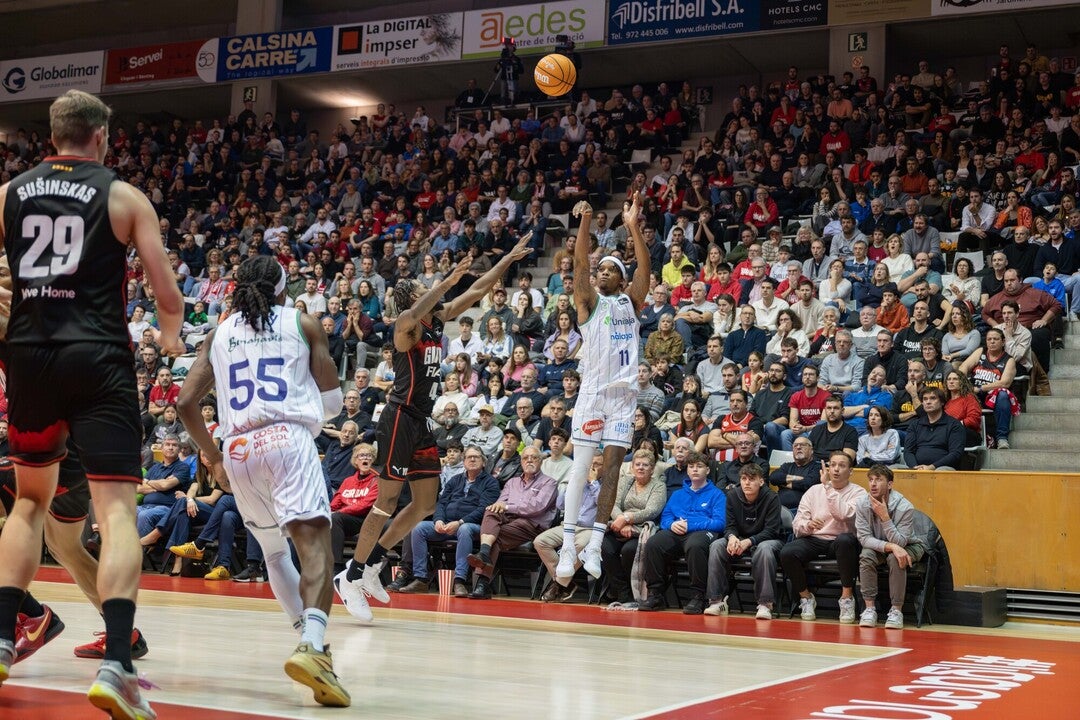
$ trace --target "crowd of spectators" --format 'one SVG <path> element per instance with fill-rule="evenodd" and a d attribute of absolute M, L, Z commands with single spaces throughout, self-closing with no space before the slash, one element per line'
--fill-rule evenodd
<path fill-rule="evenodd" d="M 534 276 L 557 216 L 585 197 L 597 205 L 590 257 L 613 254 L 636 266 L 620 216 L 602 209 L 641 192 L 654 286 L 641 316 L 642 339 L 634 433 L 605 562 L 615 600 L 628 602 L 637 537 L 648 520 L 663 520 L 650 478 L 655 474 L 670 496 L 694 486 L 685 461 L 690 452 L 720 489 L 738 487 L 744 470 L 755 466 L 791 511 L 820 479 L 820 463 L 839 451 L 858 464 L 934 468 L 961 466 L 964 446 L 984 444 L 1007 449 L 1010 418 L 1020 411 L 1012 380 L 1026 374 L 1038 388 L 1063 320 L 1078 308 L 1080 207 L 1074 166 L 1080 161 L 1080 81 L 1030 47 L 1019 61 L 1003 46 L 989 77 L 969 88 L 950 67 L 898 74 L 879 83 L 870 71 L 803 78 L 794 66 L 777 83 L 740 87 L 716 131 L 691 141 L 700 111 L 689 84 L 612 89 L 605 100 L 582 90 L 568 105 L 544 115 L 475 107 L 445 126 L 419 106 L 410 114 L 384 104 L 323 134 L 294 109 L 286 119 L 246 109 L 225 119 L 148 121 L 113 128 L 106 164 L 145 193 L 156 209 L 177 284 L 188 300 L 185 334 L 192 349 L 231 309 L 232 278 L 244 257 L 271 255 L 286 269 L 288 302 L 321 320 L 343 380 L 353 379 L 343 409 L 319 438 L 327 487 L 335 503 L 335 552 L 371 504 L 370 444 L 380 404 L 393 379 L 388 342 L 397 313 L 390 290 L 400 278 L 414 278 L 429 288 L 463 259 L 472 263 L 463 288 L 531 231 L 533 255 L 513 267 L 446 344 L 442 393 L 432 418 L 444 470 L 444 510 L 474 481 L 503 493 L 465 518 L 438 517 L 407 543 L 411 562 L 398 588 L 426 589 L 427 542 L 461 537 L 467 527 L 482 550 L 471 563 L 488 578 L 506 526 L 505 507 L 539 479 L 555 488 L 528 532 L 547 530 L 574 451 L 568 434 L 580 380 L 575 364 L 582 342 L 573 296 L 573 254 L 573 236 L 554 255 L 550 276 Z M 174 406 L 183 366 L 168 367 L 153 344 L 154 294 L 133 252 L 128 267 L 127 301 L 150 468 L 141 516 L 144 542 L 179 542 L 176 519 L 193 501 L 197 523 L 212 515 L 221 493 L 210 486 L 187 492 L 196 469 L 192 458 L 186 480 L 171 469 L 184 437 Z M 4 182 L 49 154 L 48 140 L 22 130 L 2 147 Z M 704 599 L 708 549 L 694 546 L 695 589 Z M 649 150 L 656 166 L 621 177 L 634 150 Z M 792 460 L 770 474 L 766 458 L 772 450 L 791 451 Z M 456 574 L 464 587 L 470 553 L 459 553 Z M 548 600 L 565 600 L 574 592 L 549 588 Z M 204 421 L 215 428 L 213 402 L 205 403 Z M 686 548 L 668 538 L 664 557 Z M 987 438 L 982 437 L 983 408 L 989 409 Z"/>

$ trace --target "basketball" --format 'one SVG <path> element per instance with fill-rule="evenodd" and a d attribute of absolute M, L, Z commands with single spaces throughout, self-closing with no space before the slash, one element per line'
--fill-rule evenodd
<path fill-rule="evenodd" d="M 554 53 L 545 56 L 537 64 L 534 70 L 534 79 L 538 88 L 549 97 L 557 97 L 567 94 L 573 87 L 576 81 L 576 69 L 571 60 L 563 55 Z"/>

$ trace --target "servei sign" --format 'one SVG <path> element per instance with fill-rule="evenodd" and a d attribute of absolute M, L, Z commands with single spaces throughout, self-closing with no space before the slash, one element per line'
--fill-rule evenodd
<path fill-rule="evenodd" d="M 193 78 L 197 77 L 197 56 L 205 41 L 198 40 L 176 43 L 163 43 L 154 45 L 108 50 L 106 59 L 105 85 L 111 85 L 155 82 Z"/>
<path fill-rule="evenodd" d="M 201 48 L 196 60 L 196 69 L 201 79 L 207 82 L 218 82 L 324 72 L 329 72 L 333 43 L 333 27 L 308 29 L 219 38 L 208 41 Z"/>
<path fill-rule="evenodd" d="M 100 92 L 104 65 L 104 51 L 89 52 L 24 59 L 7 60 L 0 63 L 0 102 L 12 102 L 41 99 L 52 99 L 71 89 L 76 89 L 94 93 Z"/>

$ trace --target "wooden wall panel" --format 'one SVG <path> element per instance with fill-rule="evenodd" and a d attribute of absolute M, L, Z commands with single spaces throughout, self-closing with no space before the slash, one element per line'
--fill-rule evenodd
<path fill-rule="evenodd" d="M 949 548 L 956 586 L 973 585 L 1080 592 L 1080 474 L 980 472 L 920 472 L 897 470 L 894 487 L 936 522 Z M 856 470 L 855 481 L 865 487 L 866 470 Z"/>

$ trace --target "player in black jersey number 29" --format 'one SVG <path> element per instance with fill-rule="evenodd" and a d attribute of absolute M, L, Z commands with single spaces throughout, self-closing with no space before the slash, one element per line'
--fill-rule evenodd
<path fill-rule="evenodd" d="M 17 612 L 40 561 L 43 522 L 58 483 L 58 468 L 69 436 L 78 450 L 88 480 L 103 541 L 97 583 L 106 628 L 104 659 L 88 695 L 91 703 L 118 718 L 155 718 L 155 713 L 139 694 L 138 679 L 131 662 L 131 644 L 142 551 L 135 528 L 135 484 L 141 478 L 139 421 L 130 340 L 126 329 L 124 298 L 127 248 L 133 243 L 156 292 L 159 330 L 154 337 L 164 352 L 175 355 L 185 351 L 179 337 L 183 302 L 163 248 L 156 214 L 145 196 L 102 165 L 108 147 L 110 110 L 97 96 L 69 90 L 50 106 L 52 141 L 59 153 L 0 188 L 0 238 L 10 263 L 13 296 L 6 347 L 10 421 L 10 457 L 15 464 L 18 495 L 0 541 L 0 682 L 7 678 L 13 659 Z"/>
<path fill-rule="evenodd" d="M 428 424 L 439 389 L 442 355 L 442 326 L 481 299 L 497 280 L 504 277 L 511 264 L 527 256 L 530 251 L 528 233 L 490 270 L 478 279 L 467 291 L 444 305 L 439 304 L 445 292 L 461 280 L 471 265 L 471 259 L 462 260 L 449 275 L 425 293 L 423 286 L 413 280 L 400 280 L 393 290 L 400 314 L 394 326 L 393 351 L 394 383 L 376 429 L 380 471 L 378 498 L 361 529 L 352 562 L 334 578 L 335 587 L 349 613 L 367 622 L 372 618 L 367 599 L 368 594 L 383 603 L 390 600 L 379 578 L 387 550 L 397 544 L 422 520 L 434 511 L 438 494 L 440 465 L 435 443 Z M 383 527 L 397 505 L 403 481 L 409 481 L 412 499 L 383 532 Z"/>

